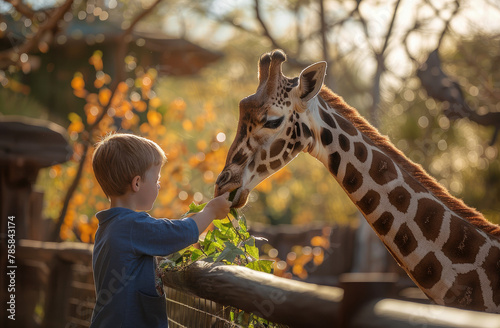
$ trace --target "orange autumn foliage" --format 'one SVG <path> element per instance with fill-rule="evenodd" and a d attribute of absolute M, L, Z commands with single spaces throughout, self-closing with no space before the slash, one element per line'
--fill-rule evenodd
<path fill-rule="evenodd" d="M 68 187 L 77 172 L 77 162 L 82 154 L 83 142 L 90 137 L 92 144 L 111 131 L 130 132 L 146 137 L 156 142 L 165 150 L 168 160 L 161 173 L 161 189 L 154 207 L 150 214 L 156 217 L 179 217 L 193 200 L 194 194 L 204 188 L 203 195 L 207 200 L 212 197 L 210 188 L 213 184 L 218 173 L 223 167 L 228 147 L 216 140 L 216 130 L 206 130 L 207 125 L 216 119 L 212 104 L 207 104 L 192 117 L 185 114 L 188 107 L 183 98 L 162 99 L 153 92 L 156 83 L 157 73 L 152 68 L 145 71 L 138 70 L 133 85 L 123 82 L 119 83 L 114 94 L 110 88 L 111 78 L 103 72 L 102 53 L 96 52 L 89 61 L 96 71 L 95 81 L 85 81 L 83 74 L 76 73 L 71 83 L 74 93 L 84 99 L 83 115 L 70 113 L 68 131 L 74 150 L 74 158 L 70 162 L 52 167 L 46 171 L 49 186 L 46 191 L 48 216 L 53 218 L 60 208 L 64 190 Z M 95 213 L 108 207 L 109 203 L 93 175 L 90 158 L 94 149 L 91 145 L 83 170 L 83 176 L 77 190 L 71 200 L 60 234 L 62 240 L 93 242 L 98 225 Z M 89 136 L 87 130 L 105 110 L 105 115 Z M 199 131 L 196 138 L 184 135 L 194 130 Z M 86 90 L 87 85 L 95 87 L 96 91 Z"/>

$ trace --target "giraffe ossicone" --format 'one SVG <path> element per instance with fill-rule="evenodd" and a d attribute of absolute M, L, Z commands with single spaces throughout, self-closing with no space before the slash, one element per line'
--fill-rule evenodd
<path fill-rule="evenodd" d="M 323 85 L 327 63 L 319 62 L 305 68 L 298 77 L 290 78 L 283 75 L 281 67 L 287 58 L 281 50 L 261 55 L 258 66 L 259 82 L 256 93 L 242 100 L 239 105 L 239 120 L 236 136 L 228 152 L 225 167 L 216 181 L 215 196 L 233 191 L 233 207 L 242 207 L 246 204 L 250 191 L 262 181 L 286 165 L 302 151 L 316 157 L 336 179 L 399 264 L 422 291 L 432 300 L 439 304 L 500 314 L 500 227 L 487 221 L 482 215 L 452 196 L 419 166 L 408 159 L 340 97 Z"/>

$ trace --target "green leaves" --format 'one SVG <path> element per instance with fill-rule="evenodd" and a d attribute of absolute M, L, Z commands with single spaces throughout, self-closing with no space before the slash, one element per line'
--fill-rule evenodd
<path fill-rule="evenodd" d="M 191 253 L 191 262 L 192 262 L 196 261 L 204 256 L 204 252 L 199 249 L 193 249 Z"/>
<path fill-rule="evenodd" d="M 256 260 L 258 261 L 254 261 L 247 264 L 246 267 L 251 269 L 253 270 L 271 273 L 273 269 L 274 263 L 273 261 L 269 260 Z"/>
<path fill-rule="evenodd" d="M 209 262 L 220 262 L 231 265 L 241 265 L 251 269 L 268 273 L 272 273 L 273 269 L 273 262 L 268 260 L 259 260 L 259 251 L 255 243 L 256 237 L 250 235 L 247 229 L 247 225 L 245 217 L 238 214 L 237 210 L 233 208 L 228 216 L 221 220 L 214 220 L 213 222 L 215 229 L 207 232 L 204 238 L 199 241 L 199 247 L 191 246 L 168 256 L 164 261 L 162 267 L 172 270 L 176 270 L 196 261 L 201 260 Z M 187 216 L 202 211 L 207 203 L 198 205 L 193 202 L 189 207 L 189 211 L 183 216 Z"/>
<path fill-rule="evenodd" d="M 226 261 L 226 262 L 230 263 L 234 263 L 238 257 L 243 256 L 245 256 L 245 252 L 234 245 L 230 242 L 228 241 L 224 243 L 225 247 L 224 250 L 220 253 L 216 260 L 216 262 Z"/>
<path fill-rule="evenodd" d="M 244 246 L 246 251 L 249 255 L 255 259 L 259 259 L 259 253 L 258 249 L 255 244 L 255 239 L 251 238 L 244 242 Z"/>
<path fill-rule="evenodd" d="M 208 203 L 205 203 L 198 205 L 196 203 L 192 202 L 189 206 L 189 211 L 184 214 L 183 217 L 185 217 L 191 214 L 197 213 L 202 211 L 206 205 Z"/>
<path fill-rule="evenodd" d="M 238 214 L 237 210 L 233 208 L 228 216 L 221 220 L 214 220 L 213 222 L 215 229 L 207 232 L 203 239 L 199 241 L 199 248 L 192 246 L 170 255 L 164 259 L 161 267 L 170 270 L 178 270 L 196 261 L 201 260 L 209 262 L 219 262 L 231 265 L 241 265 L 253 270 L 272 273 L 274 265 L 273 261 L 259 259 L 259 251 L 256 245 L 256 239 L 265 239 L 250 235 L 247 228 L 247 223 L 245 217 Z M 232 309 L 230 313 L 230 321 L 249 327 L 275 327 L 275 325 L 262 318 L 252 313 L 247 313 L 241 310 L 236 309 Z M 193 202 L 189 207 L 189 211 L 184 215 L 187 216 L 202 211 L 206 204 L 197 205 Z"/>

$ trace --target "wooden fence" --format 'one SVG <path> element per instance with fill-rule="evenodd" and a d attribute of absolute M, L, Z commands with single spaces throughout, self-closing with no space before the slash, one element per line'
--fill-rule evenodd
<path fill-rule="evenodd" d="M 239 314 L 241 310 L 258 315 L 283 326 L 296 327 L 369 327 L 461 327 L 500 328 L 500 315 L 461 310 L 428 304 L 414 288 L 402 289 L 398 276 L 393 274 L 344 274 L 339 277 L 339 287 L 323 286 L 282 278 L 241 267 L 197 262 L 183 270 L 164 273 L 163 281 L 167 289 L 167 308 L 171 327 L 245 327 L 245 321 L 231 322 L 231 313 Z M 77 243 L 53 243 L 25 240 L 20 240 L 17 249 L 19 264 L 16 297 L 19 297 L 16 318 L 16 322 L 9 322 L 14 327 L 48 327 L 52 328 L 89 327 L 95 296 L 91 271 L 91 259 L 92 245 Z"/>
<path fill-rule="evenodd" d="M 57 243 L 28 240 L 21 240 L 18 245 L 19 271 L 23 273 L 18 284 L 17 294 L 20 298 L 16 322 L 10 322 L 11 326 L 27 328 L 31 327 L 70 328 L 84 328 L 89 327 L 93 309 L 96 300 L 91 266 L 92 246 L 88 244 L 67 242 Z M 223 305 L 208 299 L 197 297 L 174 288 L 165 287 L 169 324 L 170 328 L 195 327 L 218 328 L 242 327 L 242 325 L 231 321 L 231 312 L 238 314 L 239 310 L 233 306 Z"/>
<path fill-rule="evenodd" d="M 82 243 L 61 242 L 63 243 L 44 242 L 29 240 L 20 240 L 16 249 L 16 256 L 19 262 L 17 271 L 20 275 L 16 295 L 20 300 L 17 308 L 16 323 L 19 327 L 76 327 L 88 327 L 95 302 L 95 295 L 91 265 L 93 245 Z M 35 312 L 35 319 L 31 318 Z"/>
<path fill-rule="evenodd" d="M 164 284 L 195 297 L 203 297 L 224 305 L 231 305 L 245 311 L 252 312 L 272 321 L 294 327 L 388 328 L 418 327 L 427 328 L 500 328 L 500 314 L 491 314 L 464 310 L 429 304 L 427 300 L 421 297 L 422 293 L 415 288 L 399 289 L 397 275 L 391 274 L 368 273 L 344 274 L 339 279 L 341 288 L 323 286 L 276 277 L 242 267 L 211 264 L 196 262 L 185 270 L 174 272 L 167 272 L 163 277 Z M 391 295 L 402 299 L 387 298 Z"/>

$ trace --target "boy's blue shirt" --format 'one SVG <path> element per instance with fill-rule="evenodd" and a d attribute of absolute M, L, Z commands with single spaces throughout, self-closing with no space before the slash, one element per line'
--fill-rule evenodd
<path fill-rule="evenodd" d="M 93 255 L 93 261 L 94 279 L 97 297 L 96 303 L 92 317 L 91 328 L 104 327 L 168 327 L 166 311 L 166 302 L 164 296 L 158 296 L 155 286 L 155 271 L 154 256 L 164 256 L 182 249 L 198 241 L 199 232 L 195 221 L 190 218 L 179 220 L 155 219 L 145 212 L 137 212 L 124 208 L 112 208 L 95 214 L 99 221 L 99 227 L 96 233 Z"/>

